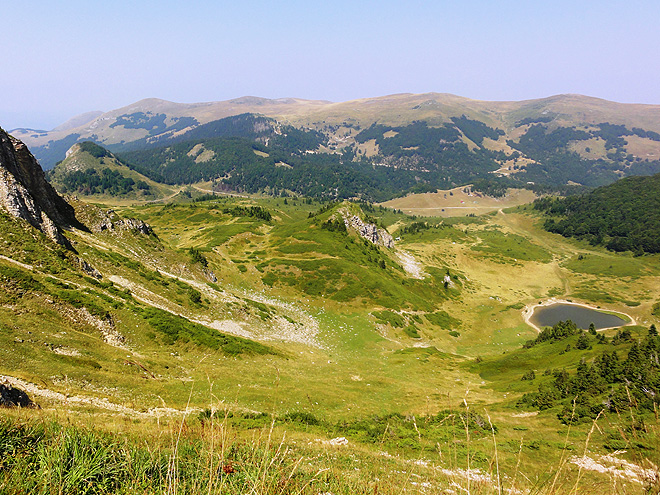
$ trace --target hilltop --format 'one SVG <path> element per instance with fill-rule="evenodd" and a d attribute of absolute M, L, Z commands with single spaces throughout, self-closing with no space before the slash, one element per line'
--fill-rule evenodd
<path fill-rule="evenodd" d="M 92 142 L 86 141 L 72 146 L 67 152 L 66 158 L 57 164 L 48 174 L 48 180 L 60 193 L 90 197 L 94 197 L 96 201 L 109 198 L 141 200 L 150 201 L 172 194 L 172 189 L 157 183 L 130 168 L 113 154 Z"/>
<path fill-rule="evenodd" d="M 315 127 L 354 124 L 364 128 L 376 123 L 393 126 L 409 124 L 415 121 L 426 121 L 436 124 L 449 122 L 452 117 L 465 116 L 505 130 L 515 127 L 516 123 L 527 118 L 551 117 L 561 125 L 578 125 L 608 122 L 660 132 L 660 105 L 624 104 L 586 96 L 570 94 L 517 102 L 488 102 L 442 93 L 401 94 L 339 102 L 334 102 L 291 98 L 273 99 L 245 97 L 225 101 L 187 104 L 171 102 L 155 98 L 145 99 L 127 106 L 104 113 L 88 120 L 96 112 L 77 117 L 51 131 L 37 131 L 29 129 L 14 129 L 11 133 L 33 148 L 61 140 L 72 134 L 78 134 L 81 139 L 97 138 L 100 143 L 108 145 L 140 139 L 147 134 L 155 135 L 168 131 L 172 133 L 220 119 L 246 113 L 260 114 L 291 125 Z M 76 127 L 71 127 L 77 120 L 87 121 Z"/>

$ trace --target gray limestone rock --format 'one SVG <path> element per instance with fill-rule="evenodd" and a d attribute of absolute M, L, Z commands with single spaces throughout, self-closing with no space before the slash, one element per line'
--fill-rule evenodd
<path fill-rule="evenodd" d="M 148 236 L 154 234 L 153 230 L 150 225 L 141 220 L 132 218 L 121 218 L 111 209 L 99 216 L 98 220 L 91 224 L 91 230 L 94 232 L 101 232 L 105 231 L 114 232 L 124 231 L 142 234 Z"/>
<path fill-rule="evenodd" d="M 344 221 L 347 229 L 354 229 L 360 236 L 374 244 L 383 246 L 387 248 L 394 248 L 394 241 L 391 235 L 385 229 L 379 229 L 375 224 L 365 223 L 356 215 L 349 217 L 344 217 Z"/>
<path fill-rule="evenodd" d="M 68 246 L 68 242 L 61 233 L 60 227 L 78 226 L 73 207 L 66 202 L 45 179 L 45 175 L 40 165 L 24 144 L 20 141 L 10 136 L 0 128 L 0 206 L 13 216 L 24 220 L 47 235 L 57 243 Z"/>

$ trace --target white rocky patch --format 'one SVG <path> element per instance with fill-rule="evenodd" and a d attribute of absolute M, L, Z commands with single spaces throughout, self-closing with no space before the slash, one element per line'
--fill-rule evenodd
<path fill-rule="evenodd" d="M 85 308 L 71 308 L 73 309 L 63 310 L 64 314 L 73 321 L 77 323 L 87 324 L 98 329 L 102 335 L 105 343 L 123 350 L 131 351 L 125 346 L 125 338 L 117 331 L 112 322 L 101 319 L 93 315 Z"/>
<path fill-rule="evenodd" d="M 384 229 L 379 229 L 375 224 L 365 223 L 356 215 L 351 215 L 345 210 L 340 210 L 347 230 L 354 230 L 363 238 L 371 242 L 376 245 L 380 245 L 390 249 L 394 248 L 394 241 L 391 235 Z"/>
<path fill-rule="evenodd" d="M 586 455 L 581 457 L 575 456 L 570 459 L 570 462 L 585 470 L 597 472 L 641 484 L 650 480 L 655 480 L 658 475 L 658 467 L 654 465 L 651 469 L 646 469 L 638 465 L 616 457 L 614 454 L 626 453 L 623 451 L 618 451 L 611 454 L 599 456 L 597 460 Z"/>
<path fill-rule="evenodd" d="M 75 349 L 64 347 L 53 348 L 53 352 L 60 355 L 70 356 L 74 357 L 79 356 L 81 355 L 79 351 Z"/>
<path fill-rule="evenodd" d="M 152 292 L 140 285 L 117 275 L 113 275 L 107 278 L 121 287 L 128 288 L 136 299 L 146 304 L 186 318 L 191 321 L 222 332 L 250 339 L 256 339 L 266 341 L 280 341 L 300 343 L 306 345 L 322 348 L 316 337 L 319 332 L 319 325 L 317 320 L 299 307 L 256 292 L 243 291 L 245 298 L 260 303 L 275 307 L 292 316 L 295 323 L 281 317 L 275 317 L 271 325 L 266 329 L 229 319 L 213 321 L 182 313 L 172 306 L 170 301 Z M 206 296 L 224 303 L 237 300 L 225 292 L 219 292 L 205 284 L 173 275 L 161 270 L 164 275 L 177 278 L 197 288 Z"/>
<path fill-rule="evenodd" d="M 423 279 L 424 277 L 423 269 L 422 265 L 411 253 L 403 251 L 397 251 L 396 255 L 399 259 L 404 270 L 413 278 L 418 279 Z"/>

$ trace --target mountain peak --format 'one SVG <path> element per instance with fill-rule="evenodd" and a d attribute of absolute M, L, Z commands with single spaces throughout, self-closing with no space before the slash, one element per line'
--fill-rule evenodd
<path fill-rule="evenodd" d="M 79 115 L 72 118 L 68 120 L 62 124 L 54 128 L 52 131 L 56 132 L 59 131 L 66 131 L 82 126 L 89 123 L 94 120 L 100 116 L 105 112 L 101 111 L 91 111 Z"/>

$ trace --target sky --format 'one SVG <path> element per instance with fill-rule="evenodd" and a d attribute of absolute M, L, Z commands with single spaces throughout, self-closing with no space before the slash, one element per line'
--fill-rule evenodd
<path fill-rule="evenodd" d="M 108 111 L 151 97 L 186 103 L 224 100 L 248 95 L 270 98 L 288 97 L 340 101 L 398 93 L 441 92 L 483 100 L 524 100 L 566 93 L 577 93 L 625 103 L 660 104 L 660 0 L 534 0 L 370 1 L 366 0 L 302 1 L 118 0 L 33 0 L 9 3 L 2 8 L 3 27 L 0 33 L 0 128 L 25 127 L 48 130 L 81 113 L 96 110 Z"/>

